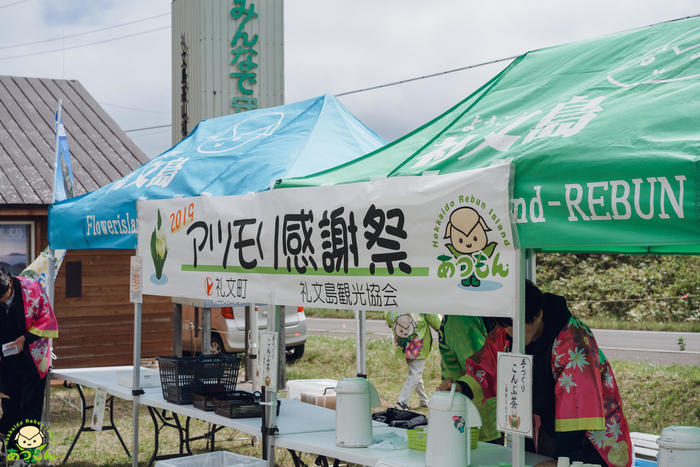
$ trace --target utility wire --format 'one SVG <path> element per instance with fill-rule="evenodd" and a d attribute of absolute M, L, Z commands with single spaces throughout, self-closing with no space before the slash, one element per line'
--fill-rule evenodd
<path fill-rule="evenodd" d="M 0 57 L 0 61 L 24 57 L 33 56 L 51 53 L 72 49 L 80 48 L 113 41 L 136 36 L 153 32 L 166 29 L 170 29 L 171 26 L 165 26 L 163 27 L 157 28 L 136 33 L 124 35 L 113 38 L 79 45 L 61 48 L 40 52 L 31 53 L 5 57 Z"/>
<path fill-rule="evenodd" d="M 0 50 L 33 45 L 46 42 L 50 42 L 91 34 L 98 32 L 117 28 L 146 21 L 157 18 L 170 15 L 170 13 L 166 13 L 128 22 L 118 24 L 106 27 L 74 34 L 56 37 L 49 39 L 4 46 L 0 46 Z"/>
<path fill-rule="evenodd" d="M 0 9 L 12 6 L 30 1 L 31 0 L 20 0 L 12 3 L 1 5 L 0 4 Z"/>
<path fill-rule="evenodd" d="M 338 93 L 333 96 L 338 97 L 392 86 L 448 74 L 497 63 L 509 60 L 513 60 L 523 54 L 519 54 L 513 56 L 497 59 L 457 68 L 435 73 L 383 84 L 346 92 Z M 692 18 L 700 16 L 700 14 L 697 14 L 660 22 L 645 26 L 647 27 L 680 20 Z M 173 125 L 159 125 L 161 126 L 148 127 L 125 130 L 125 133 L 157 128 L 164 128 Z"/>
<path fill-rule="evenodd" d="M 509 60 L 513 60 L 523 54 L 519 54 L 514 56 L 503 58 L 466 66 L 440 72 L 402 80 L 374 86 L 351 91 L 342 92 L 334 95 L 335 97 L 339 97 L 372 90 L 393 86 L 419 80 L 453 73 L 478 67 L 497 63 Z M 700 14 L 696 14 L 694 15 L 686 16 L 651 24 L 643 27 L 655 26 L 660 24 L 698 17 Z"/>
<path fill-rule="evenodd" d="M 166 114 L 170 112 L 164 111 L 152 110 L 139 108 L 120 105 L 104 102 L 99 102 L 99 104 L 112 107 L 123 109 L 144 112 L 153 113 L 157 113 Z"/>
<path fill-rule="evenodd" d="M 171 124 L 163 124 L 165 125 L 160 125 L 148 127 L 137 128 L 126 130 L 124 130 L 124 134 L 125 133 L 140 131 L 162 128 L 170 127 L 173 125 Z"/>
<path fill-rule="evenodd" d="M 498 63 L 503 61 L 512 60 L 518 57 L 519 55 L 503 58 L 466 66 L 431 74 L 388 83 L 351 91 L 344 92 L 334 95 L 337 97 L 373 90 L 396 85 L 438 76 L 452 73 L 492 64 Z"/>
<path fill-rule="evenodd" d="M 164 128 L 166 129 L 161 129 L 155 130 L 148 132 L 140 133 L 137 135 L 131 135 L 132 138 L 139 138 L 148 137 L 165 133 L 166 132 L 170 131 L 170 128 Z"/>

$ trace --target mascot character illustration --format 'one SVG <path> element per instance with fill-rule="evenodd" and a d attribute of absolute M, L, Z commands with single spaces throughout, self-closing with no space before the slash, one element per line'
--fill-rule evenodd
<path fill-rule="evenodd" d="M 490 230 L 482 216 L 474 209 L 469 207 L 461 207 L 451 213 L 446 229 L 444 238 L 451 241 L 446 246 L 453 256 L 457 258 L 464 255 L 468 255 L 473 259 L 474 269 L 482 266 L 484 260 L 490 258 L 498 242 L 489 243 L 487 234 Z M 473 271 L 470 276 L 462 280 L 461 284 L 466 287 L 479 287 L 480 281 Z"/>

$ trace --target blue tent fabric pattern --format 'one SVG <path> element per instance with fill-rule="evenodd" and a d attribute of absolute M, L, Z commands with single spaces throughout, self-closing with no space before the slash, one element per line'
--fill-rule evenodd
<path fill-rule="evenodd" d="M 385 145 L 386 141 L 359 121 L 334 97 L 327 95 L 295 103 L 204 120 L 181 142 L 124 177 L 85 195 L 55 203 L 49 207 L 49 243 L 53 249 L 132 249 L 136 248 L 137 222 L 136 199 L 159 199 L 205 195 L 217 196 L 243 194 L 267 190 L 277 179 L 307 175 L 345 163 Z"/>

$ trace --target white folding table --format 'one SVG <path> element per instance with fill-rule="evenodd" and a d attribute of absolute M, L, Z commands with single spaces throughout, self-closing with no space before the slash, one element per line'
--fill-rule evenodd
<path fill-rule="evenodd" d="M 340 448 L 335 445 L 335 411 L 295 400 L 281 399 L 280 413 L 277 419 L 278 433 L 275 439 L 275 446 L 291 451 L 296 464 L 298 459 L 296 451 L 310 453 L 330 458 L 372 466 L 382 461 L 391 465 L 411 467 L 425 465 L 425 452 L 408 449 L 393 450 L 376 448 Z M 188 424 L 183 427 L 177 415 L 197 419 L 215 425 L 211 437 L 218 427 L 227 427 L 257 437 L 261 437 L 261 418 L 229 418 L 195 408 L 191 404 L 179 405 L 164 400 L 161 387 L 144 388 L 139 403 L 147 407 L 154 421 L 155 445 L 149 464 L 157 458 L 158 448 L 159 417 L 158 410 L 172 412 L 175 425 L 167 425 L 178 428 L 180 432 L 180 455 L 184 455 L 183 444 L 190 453 Z M 130 455 L 113 421 L 112 408 L 113 396 L 129 401 L 133 399 L 131 389 L 117 383 L 117 371 L 132 371 L 132 366 L 105 367 L 53 370 L 51 374 L 53 379 L 65 380 L 77 385 L 83 406 L 82 423 L 64 460 L 66 461 L 82 432 L 92 430 L 86 426 L 85 411 L 88 407 L 80 386 L 102 390 L 110 395 L 110 425 L 106 425 L 102 430 L 114 430 L 126 452 Z M 511 462 L 511 449 L 506 447 L 479 442 L 479 447 L 472 451 L 472 464 L 476 466 L 494 466 L 501 462 Z M 373 422 L 374 434 L 393 432 L 405 438 L 406 430 L 388 427 L 381 422 Z M 530 466 L 549 458 L 526 452 L 526 461 Z"/>
<path fill-rule="evenodd" d="M 193 418 L 216 425 L 205 437 L 211 436 L 213 449 L 213 434 L 224 426 L 257 437 L 261 437 L 261 418 L 227 418 L 212 412 L 200 410 L 190 404 L 179 405 L 164 400 L 161 387 L 142 388 L 144 392 L 140 397 L 139 403 L 147 407 L 154 423 L 154 451 L 148 465 L 158 459 L 158 440 L 160 430 L 165 426 L 173 427 L 179 430 L 180 444 L 179 455 L 185 455 L 183 447 L 191 454 L 188 441 L 201 438 L 189 438 L 189 419 Z M 51 371 L 52 378 L 63 380 L 73 383 L 77 386 L 82 402 L 82 423 L 64 460 L 67 460 L 81 433 L 85 431 L 93 431 L 90 427 L 86 427 L 85 410 L 91 408 L 86 403 L 81 386 L 105 391 L 110 397 L 110 426 L 105 426 L 102 430 L 114 430 L 126 452 L 130 456 L 129 452 L 114 424 L 112 416 L 112 409 L 113 396 L 129 401 L 133 400 L 131 389 L 117 383 L 117 372 L 132 370 L 133 366 L 116 366 L 57 370 Z M 294 400 L 281 399 L 280 413 L 277 418 L 278 436 L 323 432 L 335 432 L 335 411 L 333 410 Z M 168 411 L 173 414 L 171 423 L 160 411 Z M 373 422 L 374 427 L 381 427 L 386 425 L 379 422 Z M 178 416 L 188 417 L 183 425 Z"/>
<path fill-rule="evenodd" d="M 109 425 L 102 425 L 102 431 L 114 431 L 126 454 L 132 457 L 114 422 L 113 415 L 113 402 L 115 397 L 129 401 L 134 400 L 130 389 L 117 383 L 117 372 L 122 371 L 131 371 L 133 366 L 116 366 L 114 367 L 84 368 L 57 370 L 51 370 L 51 378 L 66 381 L 76 385 L 81 402 L 81 424 L 62 462 L 65 464 L 80 436 L 84 432 L 96 431 L 87 425 L 86 411 L 94 406 L 87 404 L 82 388 L 84 386 L 103 391 L 109 395 L 105 404 L 109 409 Z"/>
<path fill-rule="evenodd" d="M 359 448 L 336 447 L 335 431 L 329 431 L 311 433 L 281 434 L 275 439 L 275 445 L 292 451 L 298 451 L 316 454 L 331 458 L 368 466 L 374 466 L 380 463 L 387 466 L 416 467 L 425 466 L 425 452 L 406 448 L 393 450 L 375 447 Z M 499 462 L 512 463 L 512 450 L 507 447 L 480 442 L 477 449 L 471 451 L 472 467 L 491 466 L 498 466 Z M 373 431 L 374 435 L 392 432 L 406 439 L 406 430 L 392 427 L 374 427 Z M 525 453 L 526 464 L 531 466 L 551 458 L 531 453 Z"/>

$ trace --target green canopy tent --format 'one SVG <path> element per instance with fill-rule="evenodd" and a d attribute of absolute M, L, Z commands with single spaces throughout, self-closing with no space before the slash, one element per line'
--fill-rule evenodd
<path fill-rule="evenodd" d="M 513 214 L 522 250 L 568 252 L 700 254 L 700 224 L 698 220 L 700 131 L 700 18 L 694 17 L 590 40 L 538 50 L 524 54 L 470 96 L 430 122 L 385 147 L 343 165 L 310 176 L 278 180 L 276 188 L 352 183 L 384 177 L 450 173 L 484 167 L 508 159 L 514 165 Z M 519 312 L 515 314 L 513 351 L 524 353 L 524 298 L 521 293 Z M 514 436 L 513 465 L 524 465 L 522 437 Z M 534 261 L 527 269 L 534 277 Z"/>
<path fill-rule="evenodd" d="M 700 223 L 698 219 L 698 161 L 700 154 L 700 18 L 696 17 L 530 52 L 523 55 L 470 96 L 430 122 L 390 144 L 357 160 L 310 176 L 279 180 L 277 188 L 358 182 L 374 178 L 413 175 L 431 172 L 443 174 L 488 166 L 495 162 L 508 159 L 514 161 L 514 212 L 521 248 L 539 251 L 700 254 Z"/>

